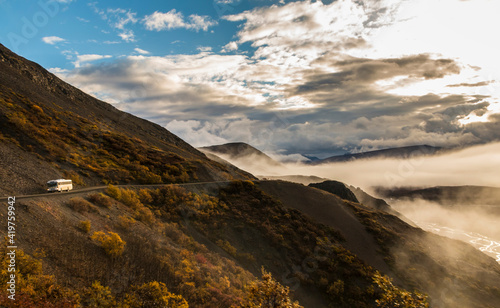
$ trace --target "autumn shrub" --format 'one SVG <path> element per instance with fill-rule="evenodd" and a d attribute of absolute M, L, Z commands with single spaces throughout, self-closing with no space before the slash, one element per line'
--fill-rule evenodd
<path fill-rule="evenodd" d="M 130 308 L 152 308 L 157 307 L 180 308 L 189 308 L 187 301 L 180 295 L 174 294 L 169 291 L 163 282 L 152 281 L 139 286 L 134 287 L 132 292 L 128 294 L 128 298 L 125 302 Z"/>
<path fill-rule="evenodd" d="M 90 231 L 91 227 L 91 222 L 88 220 L 84 220 L 86 221 L 80 221 L 78 225 L 78 228 L 85 233 L 88 233 Z"/>
<path fill-rule="evenodd" d="M 91 287 L 85 288 L 82 298 L 82 305 L 85 307 L 90 307 L 109 308 L 116 307 L 116 301 L 109 287 L 103 286 L 101 284 L 98 280 L 92 283 Z"/>
<path fill-rule="evenodd" d="M 119 201 L 121 198 L 121 190 L 117 187 L 113 185 L 110 184 L 106 190 L 106 192 L 110 197 L 114 198 L 114 199 Z"/>
<path fill-rule="evenodd" d="M 237 255 L 237 249 L 230 244 L 227 240 L 217 240 L 216 244 L 230 254 L 231 256 L 236 257 Z"/>
<path fill-rule="evenodd" d="M 141 204 L 140 208 L 137 209 L 134 216 L 136 219 L 150 226 L 154 224 L 156 220 L 155 216 L 151 210 Z"/>
<path fill-rule="evenodd" d="M 75 197 L 70 199 L 67 203 L 69 207 L 75 211 L 80 213 L 89 212 L 96 212 L 97 210 L 93 204 L 84 199 L 80 197 Z"/>
<path fill-rule="evenodd" d="M 101 193 L 97 194 L 93 194 L 89 196 L 88 197 L 89 201 L 96 205 L 107 208 L 110 208 L 112 205 L 112 200 L 107 196 Z"/>
<path fill-rule="evenodd" d="M 122 229 L 127 230 L 137 221 L 131 217 L 122 215 L 118 217 L 118 221 L 117 226 Z"/>
<path fill-rule="evenodd" d="M 64 176 L 72 180 L 73 184 L 76 184 L 81 186 L 85 186 L 85 183 L 78 173 L 72 170 L 68 171 L 64 171 Z"/>
<path fill-rule="evenodd" d="M 427 296 L 422 294 L 418 292 L 410 292 L 406 290 L 399 288 L 393 284 L 391 279 L 385 275 L 383 276 L 378 272 L 374 275 L 373 280 L 376 284 L 382 291 L 382 295 L 381 299 L 376 300 L 377 307 L 386 308 L 398 307 L 413 308 L 428 308 L 429 304 L 427 300 Z"/>
<path fill-rule="evenodd" d="M 141 201 L 139 200 L 139 196 L 133 190 L 129 189 L 120 189 L 121 195 L 121 196 L 118 200 L 127 206 L 133 209 L 137 209 L 141 207 L 142 205 Z"/>
<path fill-rule="evenodd" d="M 99 243 L 101 247 L 105 250 L 106 254 L 112 257 L 118 257 L 123 253 L 125 245 L 126 244 L 117 233 L 111 232 L 105 233 L 101 231 L 93 232 L 91 239 Z"/>
<path fill-rule="evenodd" d="M 248 290 L 246 302 L 241 306 L 245 308 L 304 308 L 296 301 L 291 301 L 289 294 L 289 287 L 284 287 L 277 281 L 273 278 L 271 274 L 262 269 L 262 279 L 252 283 Z"/>

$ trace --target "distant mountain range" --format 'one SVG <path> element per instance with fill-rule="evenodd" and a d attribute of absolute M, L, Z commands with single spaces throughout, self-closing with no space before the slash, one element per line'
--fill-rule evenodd
<path fill-rule="evenodd" d="M 434 155 L 446 150 L 440 147 L 435 147 L 427 145 L 415 145 L 417 146 L 412 146 L 393 148 L 371 151 L 364 152 L 352 154 L 347 154 L 334 156 L 323 159 L 315 160 L 310 161 L 309 163 L 314 165 L 330 163 L 345 162 L 363 159 L 371 159 L 390 158 L 401 159 L 429 155 Z"/>
<path fill-rule="evenodd" d="M 317 165 L 342 162 L 347 162 L 356 160 L 369 159 L 391 158 L 396 159 L 402 159 L 414 157 L 439 154 L 449 150 L 444 148 L 425 145 L 410 146 L 378 150 L 351 154 L 337 155 L 322 159 L 312 156 L 303 156 L 309 159 L 305 164 Z M 266 164 L 273 166 L 279 166 L 281 163 L 270 157 L 263 152 L 248 144 L 240 142 L 209 146 L 199 148 L 199 150 L 212 153 L 216 155 L 221 155 L 226 159 L 233 161 L 242 160 L 250 162 L 254 159 L 258 159 L 259 163 Z"/>

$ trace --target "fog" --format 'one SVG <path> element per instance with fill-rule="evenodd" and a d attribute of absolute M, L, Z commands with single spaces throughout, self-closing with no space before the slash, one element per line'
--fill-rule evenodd
<path fill-rule="evenodd" d="M 248 159 L 235 159 L 222 156 L 223 158 L 242 169 L 256 175 L 269 176 L 300 175 L 307 176 L 314 176 L 336 180 L 368 190 L 373 186 L 395 187 L 410 186 L 426 187 L 435 186 L 475 185 L 484 186 L 500 186 L 500 143 L 494 143 L 469 148 L 436 156 L 422 156 L 406 159 L 378 159 L 362 160 L 324 165 L 307 165 L 299 163 L 286 163 L 272 165 L 263 160 L 253 157 L 250 165 Z"/>
<path fill-rule="evenodd" d="M 498 223 L 500 219 L 500 215 L 492 214 L 486 207 L 476 206 L 468 206 L 464 205 L 457 208 L 446 208 L 438 203 L 429 202 L 421 200 L 410 201 L 406 200 L 404 201 L 392 201 L 391 206 L 398 211 L 414 222 L 423 229 L 437 234 L 464 241 L 479 249 L 500 262 L 500 227 Z"/>

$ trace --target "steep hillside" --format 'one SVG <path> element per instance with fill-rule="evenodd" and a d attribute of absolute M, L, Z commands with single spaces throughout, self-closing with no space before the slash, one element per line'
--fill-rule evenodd
<path fill-rule="evenodd" d="M 110 105 L 92 97 L 64 82 L 38 65 L 16 55 L 0 44 L 0 152 L 2 156 L 0 163 L 0 194 L 41 192 L 47 180 L 64 177 L 72 178 L 77 185 L 92 185 L 106 183 L 164 183 L 196 181 L 225 180 L 235 178 L 245 179 L 253 176 L 233 168 L 229 168 L 210 160 L 203 154 L 160 126 L 120 111 Z"/>
<path fill-rule="evenodd" d="M 297 209 L 314 220 L 337 229 L 345 238 L 344 246 L 370 265 L 395 278 L 397 282 L 407 289 L 417 289 L 429 295 L 431 307 L 496 307 L 500 301 L 500 265 L 493 259 L 465 243 L 432 234 L 410 225 L 393 215 L 355 203 L 344 200 L 320 190 L 293 183 L 271 181 L 260 183 L 260 188 L 270 195 L 281 200 L 286 207 Z"/>
<path fill-rule="evenodd" d="M 130 301 L 137 304 L 145 296 L 137 290 L 163 283 L 171 296 L 178 296 L 191 307 L 244 307 L 248 297 L 248 286 L 260 276 L 262 267 L 293 291 L 293 296 L 305 307 L 375 307 L 375 300 L 380 299 L 384 291 L 374 283 L 375 270 L 346 248 L 356 241 L 351 233 L 367 233 L 348 207 L 339 210 L 342 200 L 322 192 L 323 197 L 335 202 L 333 212 L 345 212 L 343 218 L 348 220 L 340 231 L 335 223 L 322 224 L 266 193 L 260 187 L 281 187 L 281 182 L 263 182 L 259 184 L 238 181 L 226 184 L 200 184 L 181 187 L 170 185 L 155 189 L 120 189 L 110 186 L 105 195 L 99 193 L 61 194 L 16 200 L 19 236 L 16 243 L 25 253 L 18 253 L 18 303 L 31 303 L 27 305 L 15 306 L 5 298 L 5 290 L 0 291 L 0 304 L 10 307 L 51 307 L 49 303 L 70 303 L 66 307 L 94 307 L 91 303 L 99 297 L 114 305 L 95 305 L 99 307 L 115 307 Z M 302 201 L 311 202 L 320 191 L 305 187 L 306 195 Z M 8 262 L 6 254 L 2 253 L 0 263 Z M 7 207 L 1 207 L 0 215 L 6 216 Z M 134 304 L 126 307 L 157 307 Z M 0 282 L 5 283 L 3 274 Z"/>

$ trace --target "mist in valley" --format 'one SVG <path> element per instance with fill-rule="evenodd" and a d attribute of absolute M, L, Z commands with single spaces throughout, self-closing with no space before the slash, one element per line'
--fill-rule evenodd
<path fill-rule="evenodd" d="M 340 181 L 360 188 L 372 195 L 378 197 L 375 187 L 393 188 L 398 187 L 408 187 L 423 188 L 437 186 L 456 186 L 467 185 L 499 187 L 500 179 L 498 172 L 500 168 L 500 143 L 493 143 L 433 156 L 419 156 L 407 159 L 372 159 L 322 165 L 308 165 L 301 163 L 285 163 L 270 165 L 254 156 L 238 159 L 221 156 L 237 166 L 262 178 L 281 179 L 307 184 L 328 179 Z M 467 242 L 494 258 L 500 263 L 500 196 L 480 194 L 473 195 L 466 191 L 462 191 L 454 198 L 433 202 L 417 199 L 400 200 L 385 198 L 392 207 L 414 222 L 423 229 L 441 235 Z"/>

